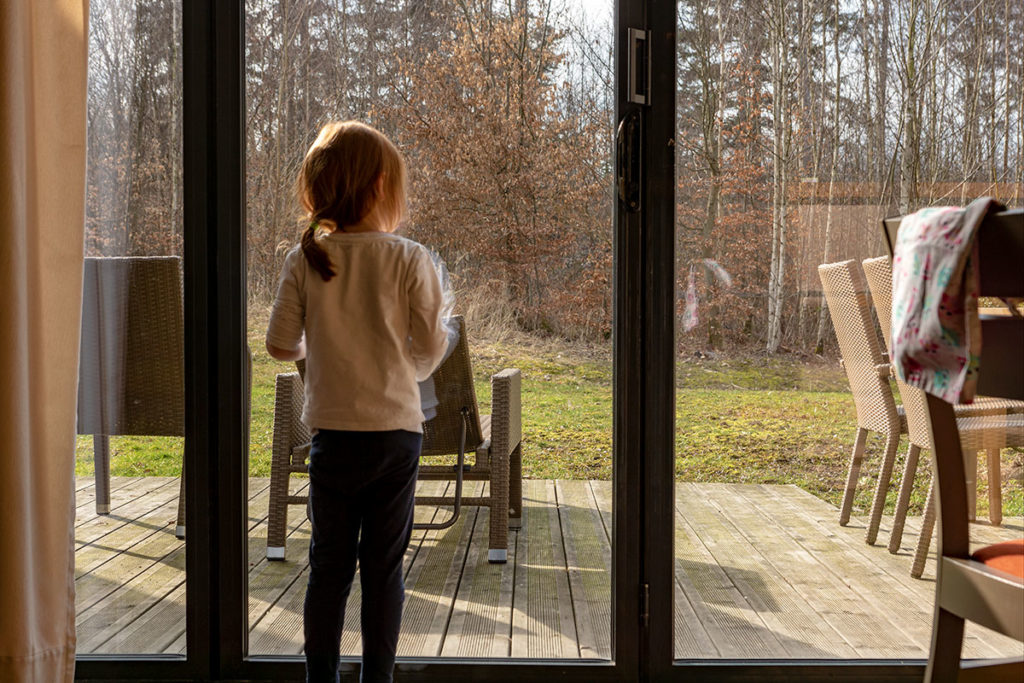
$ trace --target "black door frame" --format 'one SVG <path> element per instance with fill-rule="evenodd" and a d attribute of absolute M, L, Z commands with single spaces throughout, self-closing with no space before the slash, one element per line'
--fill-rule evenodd
<path fill-rule="evenodd" d="M 861 680 L 920 680 L 923 663 L 882 662 L 674 661 L 672 629 L 674 506 L 674 271 L 675 3 L 662 0 L 618 0 L 615 15 L 616 122 L 636 110 L 642 121 L 643 209 L 631 213 L 618 201 L 614 229 L 614 345 L 612 635 L 613 661 L 404 659 L 397 665 L 400 681 L 515 680 L 523 683 L 629 681 Z M 301 680 L 303 663 L 296 658 L 247 656 L 247 396 L 246 319 L 244 109 L 244 0 L 182 0 L 184 121 L 186 379 L 187 657 L 137 655 L 124 657 L 89 655 L 78 658 L 76 676 L 80 680 Z M 648 104 L 631 103 L 628 90 L 628 28 L 649 30 L 651 73 Z"/>

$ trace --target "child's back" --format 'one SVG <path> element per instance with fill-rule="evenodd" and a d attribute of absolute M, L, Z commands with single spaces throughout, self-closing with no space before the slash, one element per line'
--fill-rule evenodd
<path fill-rule="evenodd" d="M 405 168 L 397 149 L 378 131 L 353 121 L 326 125 L 304 159 L 298 181 L 298 193 L 308 221 L 300 246 L 287 254 L 267 333 L 267 351 L 280 361 L 307 358 L 303 421 L 314 430 L 309 457 L 309 509 L 312 531 L 304 622 L 307 680 L 336 683 L 345 605 L 359 560 L 362 586 L 363 683 L 391 682 L 403 601 L 402 561 L 410 538 L 423 416 L 417 381 L 427 378 L 444 356 L 449 336 L 441 318 L 442 288 L 431 257 L 422 245 L 392 234 L 405 212 Z"/>
<path fill-rule="evenodd" d="M 273 311 L 267 337 L 271 344 L 287 349 L 294 345 L 305 328 L 307 365 L 306 399 L 302 421 L 318 428 L 366 431 L 397 429 L 420 432 L 423 419 L 417 382 L 426 378 L 442 358 L 447 346 L 447 333 L 438 313 L 441 303 L 441 288 L 428 252 L 418 243 L 386 232 L 334 232 L 319 241 L 338 274 L 326 282 L 310 267 L 299 247 L 291 251 L 286 259 L 281 289 Z"/>

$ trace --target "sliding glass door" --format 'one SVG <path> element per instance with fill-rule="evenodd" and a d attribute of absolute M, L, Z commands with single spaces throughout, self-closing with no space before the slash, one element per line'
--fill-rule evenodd
<path fill-rule="evenodd" d="M 426 245 L 446 263 L 472 371 L 465 383 L 478 441 L 469 449 L 460 517 L 447 529 L 418 529 L 405 559 L 407 597 L 397 672 L 403 681 L 508 680 L 617 681 L 851 676 L 919 677 L 928 627 L 929 585 L 909 576 L 910 539 L 920 531 L 922 487 L 912 488 L 903 544 L 888 553 L 897 483 L 882 498 L 877 545 L 864 545 L 883 448 L 870 436 L 860 477 L 852 477 L 851 522 L 839 524 L 848 461 L 856 440 L 855 407 L 817 280 L 819 263 L 883 255 L 877 220 L 883 214 L 988 192 L 1012 201 L 1020 198 L 1019 58 L 1005 42 L 1020 14 L 988 4 L 890 2 L 840 3 L 468 0 L 250 0 L 93 2 L 90 106 L 90 205 L 90 247 L 96 257 L 167 257 L 181 264 L 180 329 L 157 336 L 182 342 L 181 434 L 120 435 L 94 426 L 81 439 L 82 577 L 80 679 L 299 680 L 309 529 L 306 517 L 302 370 L 268 358 L 262 341 L 282 262 L 302 228 L 293 189 L 297 165 L 323 122 L 364 119 L 394 138 L 410 165 L 410 218 L 401 233 Z M 417 522 L 441 522 L 452 515 L 456 457 L 441 453 L 423 458 L 436 475 L 420 481 Z M 95 515 L 102 469 L 92 466 L 93 433 L 110 432 L 110 516 Z M 345 676 L 354 681 L 360 649 L 358 579 L 341 642 Z M 900 40 L 922 25 L 947 32 L 929 44 Z M 970 646 L 995 655 L 1006 645 L 979 633 Z M 908 71 L 908 51 L 926 75 Z M 95 330 L 134 329 L 131 320 Z M 1005 497 L 1019 511 L 1018 488 Z"/>
<path fill-rule="evenodd" d="M 303 644 L 303 604 L 308 576 L 307 459 L 310 430 L 299 422 L 304 394 L 303 367 L 271 360 L 262 343 L 283 263 L 305 226 L 294 191 L 298 168 L 322 125 L 352 118 L 375 126 L 395 142 L 409 166 L 409 216 L 397 234 L 424 244 L 437 258 L 465 344 L 455 350 L 468 372 L 436 379 L 437 415 L 425 421 L 416 521 L 404 568 L 406 599 L 398 651 L 399 659 L 476 661 L 612 661 L 612 567 L 614 550 L 613 381 L 613 63 L 611 2 L 394 2 L 251 0 L 245 3 L 247 337 L 253 361 L 248 486 L 248 656 L 301 656 Z M 444 444 L 445 415 L 466 401 L 470 413 L 464 483 L 458 483 L 457 443 Z M 345 612 L 342 655 L 354 665 L 361 651 L 359 573 Z"/>
<path fill-rule="evenodd" d="M 111 0 L 90 3 L 87 172 L 83 315 L 78 404 L 78 441 L 76 445 L 76 517 L 74 534 L 77 650 L 80 655 L 178 655 L 186 652 L 186 552 L 182 471 L 185 442 L 185 383 L 183 299 L 182 70 L 180 2 L 146 3 Z"/>
<path fill-rule="evenodd" d="M 300 429 L 287 438 L 303 399 L 299 369 L 269 360 L 262 339 L 283 255 L 298 239 L 295 169 L 320 125 L 336 119 L 362 119 L 385 131 L 401 147 L 410 168 L 410 220 L 401 233 L 426 245 L 446 263 L 473 370 L 467 381 L 479 442 L 469 446 L 461 513 L 450 528 L 416 531 L 406 559 L 407 595 L 397 668 L 404 681 L 483 677 L 495 666 L 502 677 L 588 681 L 635 680 L 639 674 L 641 488 L 639 346 L 640 233 L 628 230 L 615 194 L 615 126 L 625 99 L 614 87 L 623 80 L 615 37 L 641 6 L 606 3 L 275 1 L 205 3 L 185 1 L 177 13 L 160 3 L 93 4 L 116 20 L 143 13 L 155 32 L 181 40 L 180 63 L 152 56 L 153 40 L 131 42 L 136 67 L 160 83 L 131 86 L 141 98 L 163 96 L 178 68 L 181 97 L 148 110 L 157 124 L 177 111 L 182 131 L 181 154 L 168 153 L 159 161 L 180 164 L 181 238 L 182 316 L 184 433 L 183 462 L 173 470 L 184 480 L 185 543 L 183 569 L 156 559 L 157 570 L 178 572 L 178 584 L 153 596 L 156 607 L 132 604 L 145 617 L 109 642 L 145 644 L 134 659 L 81 652 L 79 678 L 301 679 L 301 635 L 308 541 Z M 454 494 L 454 455 L 442 453 L 423 460 L 438 473 L 418 485 L 424 499 Z M 360 650 L 358 577 L 342 643 L 345 675 L 353 675 Z M 125 32 L 96 20 L 94 62 L 109 68 L 105 46 Z M 437 523 L 455 514 L 450 501 L 428 501 L 417 510 L 417 521 Z M 181 617 L 163 618 L 188 595 Z"/>
<path fill-rule="evenodd" d="M 674 99 L 675 215 L 665 228 L 675 234 L 674 251 L 660 254 L 671 265 L 673 350 L 675 395 L 672 440 L 659 465 L 674 484 L 652 532 L 673 551 L 657 558 L 659 575 L 671 583 L 657 624 L 674 628 L 670 649 L 677 674 L 736 671 L 737 660 L 768 675 L 817 676 L 847 668 L 861 675 L 921 675 L 894 663 L 926 659 L 930 643 L 935 568 L 928 544 L 927 498 L 932 470 L 906 398 L 889 378 L 886 351 L 889 311 L 889 250 L 880 220 L 935 205 L 963 204 L 989 194 L 1012 206 L 1021 196 L 1020 64 L 1010 38 L 1021 17 L 1008 5 L 902 1 L 864 3 L 684 0 L 675 4 L 676 41 L 674 82 L 656 95 Z M 989 543 L 1020 537 L 1019 483 L 996 477 L 1020 455 L 1006 448 L 967 480 L 977 484 L 977 525 L 972 525 L 972 540 Z M 964 658 L 1019 656 L 1021 644 L 980 628 L 969 628 Z"/>

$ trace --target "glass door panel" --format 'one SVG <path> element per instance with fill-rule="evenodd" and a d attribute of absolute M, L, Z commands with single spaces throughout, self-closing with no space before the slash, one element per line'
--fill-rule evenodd
<path fill-rule="evenodd" d="M 304 228 L 293 189 L 298 167 L 321 125 L 333 120 L 360 119 L 388 134 L 405 156 L 409 171 L 410 216 L 398 232 L 429 247 L 447 266 L 456 315 L 462 315 L 478 409 L 493 431 L 501 421 L 521 429 L 521 447 L 510 454 L 509 522 L 490 522 L 500 504 L 489 495 L 501 458 L 484 448 L 468 455 L 464 495 L 470 498 L 451 528 L 414 531 L 404 564 L 406 595 L 398 655 L 408 657 L 611 659 L 612 471 L 612 112 L 611 3 L 278 1 L 246 2 L 247 185 L 249 342 L 253 357 L 249 500 L 249 655 L 300 655 L 310 536 L 302 446 L 309 434 L 298 418 L 304 390 L 296 365 L 272 360 L 264 349 L 264 334 L 284 257 Z M 416 493 L 426 497 L 452 496 L 455 454 L 421 458 L 421 468 L 434 467 L 434 476 L 421 478 Z M 346 607 L 342 655 L 358 658 L 360 650 L 358 574 Z M 437 523 L 451 517 L 452 506 L 437 503 L 417 506 L 416 521 Z M 513 394 L 495 396 L 512 377 Z"/>
<path fill-rule="evenodd" d="M 88 116 L 87 202 L 82 341 L 76 457 L 77 510 L 75 528 L 77 647 L 78 654 L 185 654 L 185 562 L 182 472 L 184 441 L 184 344 L 182 278 L 182 157 L 181 8 L 178 2 L 139 3 L 123 0 L 94 0 L 90 5 Z"/>
<path fill-rule="evenodd" d="M 909 453 L 900 392 L 885 372 L 885 342 L 871 310 L 871 292 L 861 270 L 862 260 L 888 254 L 880 219 L 933 205 L 962 204 L 986 194 L 1015 204 L 1021 194 L 1021 121 L 1012 84 L 1020 71 L 1020 56 L 1010 47 L 1017 14 L 996 3 L 967 9 L 911 2 L 805 3 L 687 0 L 677 3 L 676 271 L 677 387 L 675 471 L 675 657 L 682 659 L 916 659 L 928 654 L 935 561 L 925 561 L 923 578 L 914 578 L 931 470 L 926 454 L 915 472 L 904 467 Z M 1020 537 L 1020 484 L 991 478 L 985 466 L 976 475 L 979 520 L 999 518 L 986 493 L 1002 490 L 1002 522 L 975 527 L 976 541 Z M 1007 656 L 1020 651 L 1018 643 L 969 626 L 964 657 Z M 1007 447 L 1000 456 L 1004 471 L 1020 453 Z M 896 509 L 900 487 L 906 490 L 909 513 Z M 819 272 L 819 264 L 852 263 Z M 890 303 L 875 292 L 875 309 Z"/>

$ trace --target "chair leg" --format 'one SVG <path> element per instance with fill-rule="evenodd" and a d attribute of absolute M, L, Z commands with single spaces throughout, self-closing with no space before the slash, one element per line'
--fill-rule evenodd
<path fill-rule="evenodd" d="M 288 461 L 280 462 L 285 458 L 275 457 L 272 462 L 271 479 L 269 490 L 268 523 L 266 555 L 268 560 L 285 560 L 286 529 L 287 521 L 290 470 Z"/>
<path fill-rule="evenodd" d="M 508 534 L 509 524 L 509 483 L 510 463 L 507 455 L 492 456 L 492 468 L 490 480 L 490 502 L 488 561 L 492 563 L 507 563 Z"/>
<path fill-rule="evenodd" d="M 964 463 L 965 481 L 967 497 L 968 522 L 975 522 L 977 518 L 977 495 L 978 483 L 977 479 L 978 465 L 978 459 L 976 451 L 963 450 Z"/>
<path fill-rule="evenodd" d="M 862 427 L 858 427 L 853 451 L 849 466 L 848 475 L 841 510 L 839 524 L 843 526 L 847 525 L 851 515 L 853 500 L 866 445 L 867 430 Z"/>
<path fill-rule="evenodd" d="M 930 484 L 920 533 L 911 569 L 911 576 L 918 579 L 922 576 L 928 553 L 932 534 L 935 522 L 935 484 L 934 477 Z"/>
<path fill-rule="evenodd" d="M 520 529 L 522 525 L 522 445 L 521 443 L 516 446 L 510 458 L 509 505 L 509 527 L 512 529 Z"/>
<path fill-rule="evenodd" d="M 924 683 L 942 683 L 946 681 L 956 681 L 959 675 L 961 653 L 964 629 L 964 619 L 953 614 L 941 608 L 937 603 L 935 609 L 930 653 L 926 668 Z"/>
<path fill-rule="evenodd" d="M 986 449 L 987 461 L 988 489 L 989 511 L 989 520 L 994 525 L 1000 525 L 1002 520 L 1001 470 L 1000 455 L 1000 449 Z"/>
<path fill-rule="evenodd" d="M 183 462 L 180 478 L 178 507 L 175 534 L 176 538 L 184 540 L 185 536 L 185 526 L 186 522 L 185 517 L 185 468 Z"/>
<path fill-rule="evenodd" d="M 915 444 L 911 444 L 907 454 L 899 495 L 894 516 L 893 526 L 888 547 L 889 552 L 894 554 L 898 552 L 901 546 L 902 537 L 918 464 L 921 448 Z"/>
<path fill-rule="evenodd" d="M 95 500 L 96 513 L 104 515 L 110 513 L 110 480 L 109 463 L 110 459 L 109 444 L 109 436 L 96 434 L 94 440 Z"/>
<path fill-rule="evenodd" d="M 887 436 L 885 452 L 882 461 L 878 479 L 868 527 L 866 535 L 866 543 L 873 545 L 876 541 L 879 527 L 886 500 L 887 493 L 890 485 L 899 439 L 899 433 L 891 433 Z"/>

